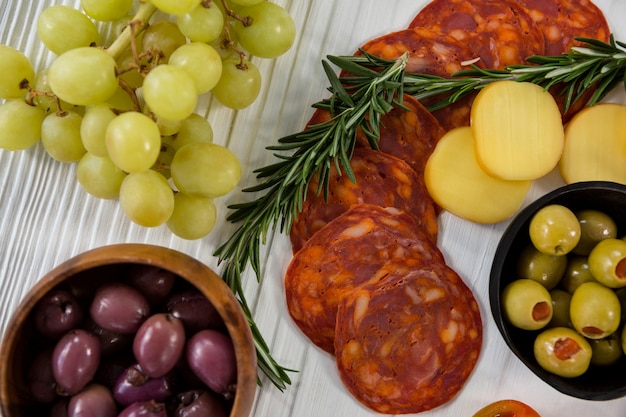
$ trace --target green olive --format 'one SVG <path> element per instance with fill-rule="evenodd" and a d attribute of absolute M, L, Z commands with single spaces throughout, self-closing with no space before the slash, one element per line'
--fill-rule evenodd
<path fill-rule="evenodd" d="M 582 210 L 575 213 L 579 221 L 581 228 L 581 236 L 578 244 L 571 252 L 580 255 L 588 255 L 595 245 L 602 240 L 612 238 L 616 238 L 617 234 L 617 226 L 614 220 L 607 214 L 598 210 Z"/>
<path fill-rule="evenodd" d="M 502 303 L 505 316 L 508 321 L 516 327 L 526 330 L 537 330 L 546 326 L 552 318 L 552 302 L 548 290 L 542 285 L 536 281 L 528 279 L 518 279 L 507 285 L 503 291 L 502 296 Z"/>
<path fill-rule="evenodd" d="M 595 282 L 587 282 L 579 286 L 572 296 L 570 306 L 570 315 L 571 321 L 575 329 L 584 336 L 591 339 L 598 339 L 606 337 L 617 330 L 619 326 L 621 317 L 621 308 L 619 300 L 615 292 L 599 283 Z"/>
<path fill-rule="evenodd" d="M 566 327 L 555 327 L 543 331 L 536 337 L 533 348 L 535 357 L 539 365 L 547 371 L 560 376 L 569 378 L 579 376 L 586 372 L 589 367 L 592 355 L 591 347 L 587 340 L 574 330 Z"/>
<path fill-rule="evenodd" d="M 570 209 L 564 206 L 556 204 L 552 204 L 542 208 L 535 213 L 531 219 L 529 227 L 529 233 L 531 241 L 539 251 L 552 255 L 564 255 L 570 252 L 579 242 L 581 233 L 581 228 L 577 217 Z"/>
<path fill-rule="evenodd" d="M 603 240 L 596 245 L 589 254 L 588 260 L 591 273 L 597 281 L 611 288 L 618 288 L 626 286 L 626 240 L 612 238 Z"/>
<path fill-rule="evenodd" d="M 599 366 L 606 366 L 611 365 L 619 360 L 623 356 L 621 340 L 617 332 L 616 332 L 602 339 L 590 339 L 588 340 L 592 349 L 592 353 L 591 364 Z"/>
<path fill-rule="evenodd" d="M 559 284 L 563 289 L 571 294 L 583 283 L 596 281 L 590 271 L 587 257 L 579 256 L 569 256 L 565 272 Z"/>
<path fill-rule="evenodd" d="M 570 310 L 571 294 L 561 289 L 551 289 L 550 294 L 552 301 L 553 314 L 548 326 L 551 327 L 568 327 L 572 328 L 570 317 Z"/>
<path fill-rule="evenodd" d="M 626 323 L 626 287 L 621 287 L 623 288 L 616 289 L 615 292 L 620 302 L 621 310 L 621 321 L 622 323 Z"/>
<path fill-rule="evenodd" d="M 540 283 L 549 290 L 553 288 L 558 284 L 564 273 L 567 265 L 567 257 L 546 254 L 538 250 L 532 245 L 528 245 L 521 253 L 518 259 L 517 266 L 517 276 L 520 278 L 532 279 Z"/>

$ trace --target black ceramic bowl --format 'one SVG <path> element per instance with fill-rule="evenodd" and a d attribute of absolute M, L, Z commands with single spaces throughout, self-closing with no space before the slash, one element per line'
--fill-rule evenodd
<path fill-rule="evenodd" d="M 543 196 L 522 210 L 509 225 L 502 237 L 495 254 L 490 276 L 489 294 L 492 314 L 498 328 L 508 346 L 513 352 L 527 367 L 544 381 L 562 393 L 575 397 L 590 400 L 610 400 L 626 395 L 626 356 L 622 357 L 617 363 L 608 367 L 599 367 L 591 366 L 587 372 L 576 378 L 564 378 L 548 372 L 541 368 L 534 358 L 533 349 L 534 340 L 539 331 L 533 332 L 516 328 L 505 320 L 501 306 L 500 294 L 506 285 L 516 279 L 515 272 L 515 262 L 523 248 L 530 244 L 528 230 L 531 217 L 542 207 L 552 204 L 561 204 L 575 211 L 582 209 L 597 209 L 603 211 L 614 219 L 618 226 L 618 236 L 626 235 L 626 186 L 610 182 L 595 181 L 576 183 L 561 187 Z"/>

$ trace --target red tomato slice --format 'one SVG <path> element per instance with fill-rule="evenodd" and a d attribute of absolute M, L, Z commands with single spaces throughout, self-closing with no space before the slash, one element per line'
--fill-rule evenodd
<path fill-rule="evenodd" d="M 473 417 L 541 417 L 533 408 L 520 401 L 508 399 L 506 400 L 501 400 L 490 404 L 478 411 Z"/>

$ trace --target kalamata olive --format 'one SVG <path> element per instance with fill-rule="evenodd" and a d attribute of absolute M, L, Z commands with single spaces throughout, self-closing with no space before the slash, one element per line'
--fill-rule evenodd
<path fill-rule="evenodd" d="M 223 320 L 209 299 L 196 289 L 181 291 L 174 294 L 167 300 L 166 308 L 169 313 L 183 322 L 186 332 L 190 335 L 204 329 L 220 329 L 224 328 Z"/>
<path fill-rule="evenodd" d="M 125 407 L 135 402 L 155 401 L 159 402 L 163 401 L 168 397 L 173 394 L 174 390 L 172 379 L 169 374 L 159 378 L 150 378 L 141 371 L 139 365 L 134 364 L 122 372 L 115 384 L 113 391 L 113 397 L 119 404 Z"/>
<path fill-rule="evenodd" d="M 561 279 L 565 271 L 567 264 L 567 257 L 563 256 L 552 255 L 546 254 L 538 250 L 533 245 L 529 245 L 522 250 L 518 259 L 516 271 L 518 278 L 532 279 L 540 283 L 549 290 L 555 287 Z"/>
<path fill-rule="evenodd" d="M 90 384 L 81 391 L 70 398 L 67 410 L 67 417 L 116 417 L 117 413 L 117 408 L 110 391 L 104 386 L 96 384 Z"/>
<path fill-rule="evenodd" d="M 116 355 L 107 357 L 102 359 L 93 381 L 96 383 L 103 385 L 112 390 L 114 389 L 115 384 L 120 376 L 127 368 L 136 363 L 136 361 L 132 353 L 129 348 L 128 352 L 123 352 Z"/>
<path fill-rule="evenodd" d="M 177 399 L 179 404 L 175 412 L 175 417 L 203 417 L 207 416 L 216 417 L 226 417 L 226 411 L 222 400 L 213 393 L 207 391 L 193 390 L 177 395 Z"/>
<path fill-rule="evenodd" d="M 588 340 L 592 349 L 592 353 L 591 364 L 598 366 L 608 366 L 613 364 L 619 360 L 623 354 L 620 338 L 617 331 L 604 338 L 600 339 L 590 339 Z"/>
<path fill-rule="evenodd" d="M 56 386 L 56 382 L 53 375 L 52 364 L 53 348 L 45 348 L 36 355 L 30 365 L 27 375 L 27 381 L 30 392 L 34 400 L 41 403 L 52 403 L 57 397 Z"/>
<path fill-rule="evenodd" d="M 139 291 L 128 285 L 116 282 L 101 285 L 96 292 L 90 307 L 90 315 L 94 322 L 104 329 L 121 334 L 134 333 L 149 314 L 150 308 L 147 300 Z"/>
<path fill-rule="evenodd" d="M 76 329 L 68 332 L 57 342 L 53 351 L 52 360 L 53 375 L 58 387 L 63 394 L 68 395 L 73 395 L 85 387 L 93 378 L 97 370 L 100 359 L 100 346 L 99 339 L 94 335 L 82 329 Z"/>
<path fill-rule="evenodd" d="M 547 326 L 551 327 L 568 327 L 572 328 L 570 317 L 570 312 L 571 294 L 561 289 L 556 288 L 550 291 L 551 301 L 552 299 L 553 313 L 552 318 Z"/>
<path fill-rule="evenodd" d="M 611 288 L 618 288 L 626 286 L 626 241 L 619 239 L 605 239 L 598 243 L 591 251 L 588 257 L 590 272 L 599 283 Z"/>
<path fill-rule="evenodd" d="M 607 214 L 598 210 L 588 209 L 575 212 L 576 216 L 579 220 L 581 228 L 581 236 L 578 244 L 571 252 L 579 255 L 588 255 L 595 245 L 602 240 L 617 237 L 617 226 L 614 220 Z"/>
<path fill-rule="evenodd" d="M 617 330 L 619 326 L 621 315 L 621 308 L 620 303 L 614 291 L 596 282 L 588 282 L 579 286 L 572 296 L 570 306 L 570 319 L 575 329 L 584 336 L 591 339 L 598 339 L 606 337 Z"/>
<path fill-rule="evenodd" d="M 84 327 L 89 331 L 100 339 L 101 351 L 102 356 L 108 356 L 115 355 L 129 348 L 132 344 L 134 334 L 122 334 L 105 329 L 101 327 L 92 320 L 88 320 L 87 324 Z"/>
<path fill-rule="evenodd" d="M 544 327 L 550 322 L 553 313 L 551 297 L 547 289 L 542 285 L 536 281 L 528 279 L 518 279 L 508 284 L 503 291 L 502 296 L 502 305 L 506 319 L 512 324 L 520 329 L 531 330 L 537 330 Z"/>
<path fill-rule="evenodd" d="M 144 374 L 152 378 L 159 378 L 171 371 L 178 361 L 182 354 L 185 344 L 185 333 L 182 322 L 170 314 L 158 313 L 151 316 L 141 325 L 136 334 L 133 343 L 133 352 Z"/>
<path fill-rule="evenodd" d="M 156 305 L 165 299 L 173 288 L 177 276 L 172 272 L 150 265 L 138 264 L 134 264 L 129 268 L 128 275 L 128 283 L 139 290 L 146 298 L 151 305 Z"/>
<path fill-rule="evenodd" d="M 42 298 L 37 305 L 34 312 L 34 324 L 38 332 L 48 338 L 56 340 L 68 331 L 78 327 L 83 319 L 83 311 L 77 299 L 68 291 L 58 289 L 51 291 Z"/>
<path fill-rule="evenodd" d="M 167 411 L 164 403 L 153 401 L 145 401 L 143 402 L 136 402 L 128 406 L 121 411 L 118 417 L 167 417 Z M 206 416 L 208 417 L 211 415 L 207 414 Z"/>
<path fill-rule="evenodd" d="M 235 353 L 231 339 L 226 335 L 216 330 L 209 329 L 198 332 L 188 340 L 186 350 L 186 358 L 190 368 L 210 389 L 229 398 L 234 394 L 237 374 Z"/>
<path fill-rule="evenodd" d="M 584 282 L 589 282 L 596 281 L 590 271 L 587 257 L 579 256 L 570 256 L 568 259 L 568 263 L 564 274 L 558 285 L 571 294 Z"/>
<path fill-rule="evenodd" d="M 586 372 L 590 364 L 592 353 L 591 347 L 585 338 L 572 329 L 563 327 L 555 327 L 543 331 L 536 337 L 533 348 L 535 357 L 539 365 L 547 371 L 559 376 L 568 377 L 576 377 L 581 375 Z"/>
<path fill-rule="evenodd" d="M 539 251 L 552 255 L 564 255 L 570 252 L 579 242 L 581 231 L 580 224 L 575 214 L 568 208 L 564 206 L 556 204 L 552 204 L 542 208 L 535 213 L 531 219 L 529 227 L 529 234 L 531 241 Z"/>

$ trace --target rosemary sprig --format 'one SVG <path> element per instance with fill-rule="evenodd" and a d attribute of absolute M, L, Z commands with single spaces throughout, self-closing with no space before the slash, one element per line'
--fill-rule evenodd
<path fill-rule="evenodd" d="M 406 54 L 396 61 L 391 61 L 375 70 L 353 65 L 350 60 L 338 57 L 329 56 L 327 60 L 344 70 L 357 71 L 362 80 L 352 84 L 349 91 L 345 89 L 328 61 L 322 63 L 330 84 L 331 97 L 319 102 L 313 106 L 329 109 L 334 116 L 331 120 L 311 126 L 307 130 L 279 139 L 278 145 L 266 147 L 277 157 L 278 162 L 253 171 L 261 182 L 257 185 L 244 189 L 244 192 L 266 192 L 255 200 L 229 206 L 234 210 L 227 219 L 232 222 L 242 222 L 230 238 L 215 251 L 218 261 L 225 264 L 221 274 L 223 278 L 237 296 L 248 318 L 254 337 L 260 369 L 278 389 L 283 390 L 291 383 L 287 370 L 272 358 L 267 345 L 252 318 L 251 311 L 245 299 L 241 279 L 242 273 L 249 263 L 259 280 L 260 274 L 260 246 L 266 242 L 267 232 L 278 227 L 281 232 L 290 229 L 292 222 L 301 209 L 308 185 L 314 176 L 319 175 L 319 192 L 327 195 L 329 173 L 333 164 L 354 181 L 350 161 L 359 127 L 365 132 L 374 146 L 378 136 L 380 117 L 396 105 L 401 105 L 404 69 L 408 58 Z"/>

